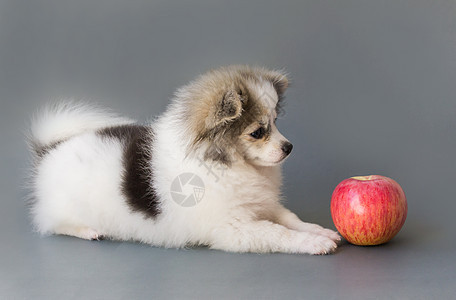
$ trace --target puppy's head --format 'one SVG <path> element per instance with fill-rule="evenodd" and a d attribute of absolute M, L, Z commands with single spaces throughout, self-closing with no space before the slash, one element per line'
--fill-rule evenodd
<path fill-rule="evenodd" d="M 237 161 L 241 161 L 258 166 L 273 166 L 282 162 L 290 153 L 292 149 L 292 145 L 279 131 L 276 125 L 276 121 L 283 95 L 288 85 L 288 81 L 284 73 L 260 68 L 254 68 L 246 66 L 228 66 L 208 72 L 178 91 L 177 98 L 184 102 L 186 107 L 184 115 L 188 135 L 192 136 L 191 149 L 203 149 L 204 160 L 210 160 L 229 165 Z"/>

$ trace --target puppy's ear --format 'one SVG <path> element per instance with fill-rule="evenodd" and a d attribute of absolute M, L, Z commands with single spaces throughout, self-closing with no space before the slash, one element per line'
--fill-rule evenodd
<path fill-rule="evenodd" d="M 273 70 L 275 71 L 269 71 L 267 77 L 268 79 L 272 84 L 276 91 L 279 96 L 279 97 L 283 95 L 286 89 L 288 88 L 289 84 L 288 78 L 286 73 L 282 71 L 277 71 Z"/>
<path fill-rule="evenodd" d="M 243 100 L 241 96 L 237 91 L 233 89 L 229 89 L 217 103 L 210 109 L 209 114 L 206 120 L 206 126 L 210 128 L 214 128 L 218 126 L 232 121 L 240 117 L 242 112 L 242 106 Z"/>

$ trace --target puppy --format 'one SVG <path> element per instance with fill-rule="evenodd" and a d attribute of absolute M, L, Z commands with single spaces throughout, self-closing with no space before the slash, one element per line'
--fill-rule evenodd
<path fill-rule="evenodd" d="M 281 164 L 292 151 L 292 144 L 279 132 L 275 122 L 288 81 L 282 72 L 247 66 L 229 66 L 210 71 L 177 90 L 174 98 L 164 114 L 150 124 L 138 124 L 133 120 L 115 115 L 92 105 L 64 102 L 47 108 L 33 121 L 29 141 L 34 157 L 34 167 L 31 183 L 31 214 L 36 230 L 43 234 L 64 234 L 90 240 L 96 240 L 103 237 L 115 240 L 134 241 L 165 247 L 182 247 L 194 245 L 206 245 L 211 248 L 234 252 L 270 252 L 326 254 L 334 251 L 340 238 L 337 233 L 314 224 L 304 223 L 293 213 L 281 205 Z"/>

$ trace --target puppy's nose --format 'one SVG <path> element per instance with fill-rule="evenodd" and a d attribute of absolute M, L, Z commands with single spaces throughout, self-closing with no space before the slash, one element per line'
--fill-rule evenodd
<path fill-rule="evenodd" d="M 285 142 L 283 143 L 281 148 L 283 152 L 287 155 L 289 155 L 291 153 L 293 146 L 290 142 Z"/>

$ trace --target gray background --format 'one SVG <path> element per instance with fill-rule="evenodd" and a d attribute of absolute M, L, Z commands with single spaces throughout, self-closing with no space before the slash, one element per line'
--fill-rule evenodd
<path fill-rule="evenodd" d="M 323 1 L 188 1 L 181 3 L 166 1 L 115 0 L 43 1 L 2 0 L 0 4 L 0 152 L 0 298 L 25 299 L 50 298 L 148 298 L 157 297 L 188 298 L 338 298 L 347 299 L 390 298 L 439 299 L 456 297 L 455 213 L 456 151 L 456 1 Z M 231 63 L 254 64 L 287 69 L 294 83 L 287 93 L 286 115 L 278 122 L 282 132 L 296 145 L 292 155 L 284 165 L 286 205 L 304 219 L 333 228 L 329 208 L 331 192 L 343 178 L 365 174 L 382 174 L 397 179 L 407 194 L 409 206 L 408 218 L 400 234 L 388 244 L 377 247 L 357 247 L 344 243 L 336 254 L 330 256 L 233 254 L 205 249 L 167 250 L 139 244 L 107 241 L 90 242 L 68 237 L 40 237 L 32 233 L 23 200 L 22 179 L 27 173 L 27 151 L 22 134 L 32 113 L 49 99 L 64 97 L 88 98 L 142 121 L 163 111 L 174 90 L 207 69 Z"/>

